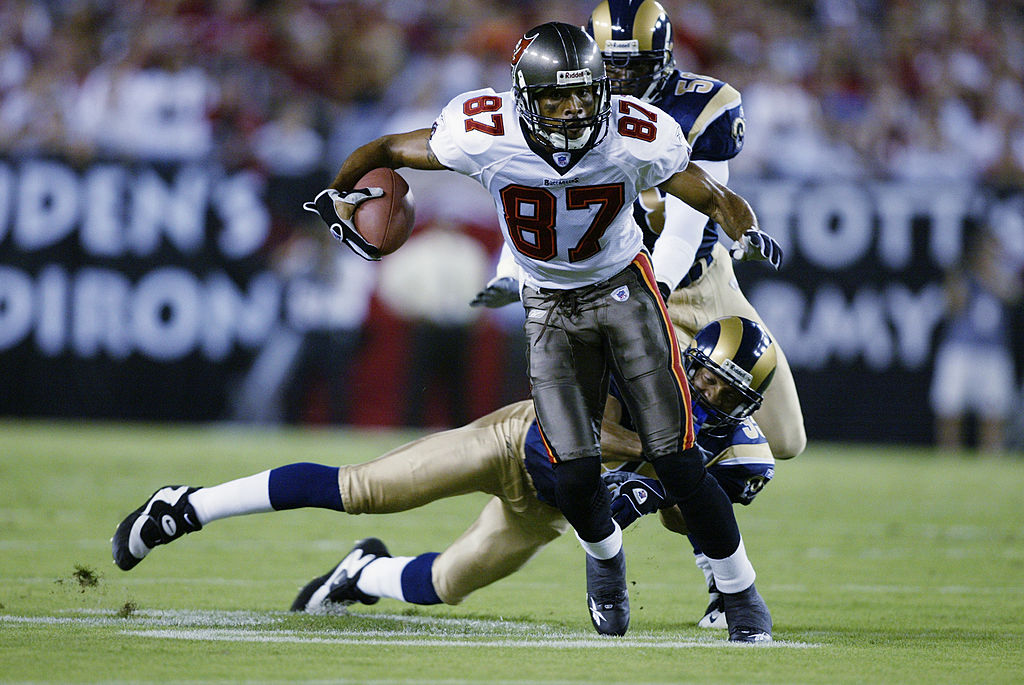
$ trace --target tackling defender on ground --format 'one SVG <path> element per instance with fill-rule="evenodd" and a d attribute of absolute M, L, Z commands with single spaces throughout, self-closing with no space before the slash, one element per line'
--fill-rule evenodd
<path fill-rule="evenodd" d="M 111 542 L 114 561 L 123 570 L 131 570 L 158 545 L 166 544 L 224 517 L 315 506 L 350 513 L 391 513 L 415 508 L 437 499 L 479 491 L 493 495 L 475 523 L 443 553 L 394 558 L 379 540 L 365 539 L 330 572 L 308 583 L 291 608 L 315 612 L 355 602 L 373 604 L 382 596 L 420 604 L 457 604 L 472 592 L 516 571 L 545 545 L 570 527 L 554 505 L 554 469 L 547 456 L 531 402 L 525 401 L 504 407 L 463 427 L 427 436 L 364 464 L 336 467 L 304 463 L 287 465 L 211 487 L 164 486 L 120 523 Z M 698 440 L 709 472 L 736 503 L 748 504 L 774 474 L 774 462 L 764 439 L 750 415 L 759 405 L 775 369 L 775 346 L 758 324 L 734 317 L 706 326 L 685 355 L 686 378 L 694 394 L 694 412 L 699 418 Z M 614 398 L 610 398 L 601 442 L 608 468 L 603 483 L 612 490 L 612 508 L 618 525 L 625 528 L 642 515 L 663 509 L 663 519 L 671 529 L 685 533 L 680 512 L 653 476 L 650 465 L 642 462 L 639 440 L 629 429 L 633 422 Z M 739 625 L 733 612 L 730 640 L 752 642 L 770 640 L 771 620 L 766 609 Z M 591 618 L 599 631 L 609 619 L 598 605 L 591 603 Z M 745 593 L 760 599 L 752 583 Z"/>

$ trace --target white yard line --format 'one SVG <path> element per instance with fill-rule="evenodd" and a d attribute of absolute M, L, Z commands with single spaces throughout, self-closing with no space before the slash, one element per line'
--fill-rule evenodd
<path fill-rule="evenodd" d="M 615 648 L 652 648 L 675 649 L 700 648 L 745 648 L 750 646 L 730 643 L 721 636 L 687 640 L 640 631 L 629 637 L 620 638 L 599 637 L 587 632 L 554 630 L 545 625 L 519 621 L 489 620 L 379 614 L 361 615 L 361 619 L 377 620 L 394 626 L 370 627 L 364 630 L 338 629 L 302 631 L 277 629 L 287 614 L 283 612 L 211 611 L 167 611 L 143 610 L 133 613 L 131 618 L 119 618 L 100 610 L 73 610 L 69 616 L 22 616 L 0 615 L 0 625 L 62 625 L 87 627 L 120 628 L 122 634 L 160 639 L 231 642 L 360 645 L 386 645 L 416 647 L 515 647 L 569 649 Z M 822 647 L 818 644 L 791 641 L 777 641 L 760 647 L 804 649 Z"/>
<path fill-rule="evenodd" d="M 609 648 L 651 648 L 674 649 L 707 648 L 814 648 L 821 645 L 800 642 L 778 641 L 763 645 L 751 645 L 731 643 L 723 639 L 710 640 L 689 640 L 629 638 L 599 638 L 595 637 L 567 639 L 562 637 L 544 639 L 532 638 L 487 639 L 473 640 L 451 638 L 421 637 L 384 633 L 379 637 L 371 636 L 378 632 L 345 631 L 331 632 L 330 636 L 320 636 L 316 633 L 267 632 L 224 629 L 190 629 L 186 630 L 156 630 L 122 631 L 133 636 L 169 639 L 208 641 L 353 645 L 428 647 L 472 647 L 580 649 Z"/>
<path fill-rule="evenodd" d="M 1004 596 L 1008 594 L 1024 594 L 1024 584 L 1005 586 L 980 585 L 976 586 L 954 585 L 937 586 L 897 584 L 866 584 L 844 583 L 832 586 L 832 591 L 840 592 L 877 594 L 882 593 L 900 594 L 937 593 L 986 596 Z M 143 577 L 124 577 L 114 575 L 112 584 L 128 586 L 174 585 L 193 586 L 269 586 L 280 586 L 282 581 L 278 579 L 228 578 L 207 577 L 203 578 Z M 70 585 L 74 579 L 61 579 L 50 576 L 0 576 L 0 582 L 10 583 L 51 584 L 61 580 Z M 765 587 L 768 591 L 798 593 L 813 592 L 807 585 L 790 583 L 766 583 Z M 652 580 L 643 582 L 643 590 L 650 592 L 673 591 L 678 588 L 678 583 Z M 538 587 L 550 587 L 545 584 L 538 584 Z M 431 621 L 438 620 L 432 617 L 426 617 Z"/>

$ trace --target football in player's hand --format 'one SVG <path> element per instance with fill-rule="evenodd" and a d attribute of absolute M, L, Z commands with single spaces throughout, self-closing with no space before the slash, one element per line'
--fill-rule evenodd
<path fill-rule="evenodd" d="M 390 168 L 377 168 L 367 173 L 355 184 L 355 188 L 379 187 L 384 190 L 383 196 L 366 200 L 359 204 L 354 215 L 355 226 L 361 235 L 369 242 L 379 249 L 383 256 L 396 251 L 408 238 L 414 225 L 414 209 L 408 184 L 402 176 Z"/>

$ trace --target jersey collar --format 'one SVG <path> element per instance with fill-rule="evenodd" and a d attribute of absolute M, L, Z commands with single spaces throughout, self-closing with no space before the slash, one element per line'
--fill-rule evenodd
<path fill-rule="evenodd" d="M 562 176 L 569 172 L 583 157 L 590 148 L 575 150 L 554 152 L 537 142 L 521 117 L 519 117 L 519 123 L 524 137 L 531 150 L 540 157 L 557 173 Z"/>

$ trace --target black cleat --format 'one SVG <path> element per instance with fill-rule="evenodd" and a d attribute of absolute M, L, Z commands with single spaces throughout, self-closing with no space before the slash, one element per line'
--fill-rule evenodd
<path fill-rule="evenodd" d="M 753 628 L 741 627 L 734 629 L 730 629 L 729 641 L 733 642 L 750 643 L 770 643 L 773 639 L 771 633 Z"/>
<path fill-rule="evenodd" d="M 620 549 L 617 555 L 607 560 L 599 560 L 586 554 L 587 600 L 593 626 L 599 634 L 622 636 L 627 632 L 630 618 L 629 601 L 625 575 L 625 559 L 624 550 Z"/>
<path fill-rule="evenodd" d="M 722 597 L 729 630 L 729 640 L 734 642 L 755 643 L 772 642 L 772 621 L 770 613 L 764 601 L 752 583 L 747 589 L 737 593 L 722 593 Z"/>
<path fill-rule="evenodd" d="M 346 557 L 328 573 L 312 580 L 303 587 L 291 606 L 291 611 L 302 611 L 310 613 L 327 613 L 332 609 L 344 607 L 356 603 L 371 605 L 379 601 L 379 597 L 368 595 L 358 589 L 357 584 L 363 570 L 369 563 L 379 558 L 392 557 L 383 542 L 376 538 L 367 538 L 358 542 Z"/>
<path fill-rule="evenodd" d="M 178 485 L 162 487 L 153 494 L 145 504 L 130 514 L 120 523 L 111 541 L 113 560 L 119 568 L 126 571 L 133 568 L 156 546 L 169 543 L 185 534 L 197 531 L 202 528 L 194 510 L 187 497 L 199 488 Z"/>

